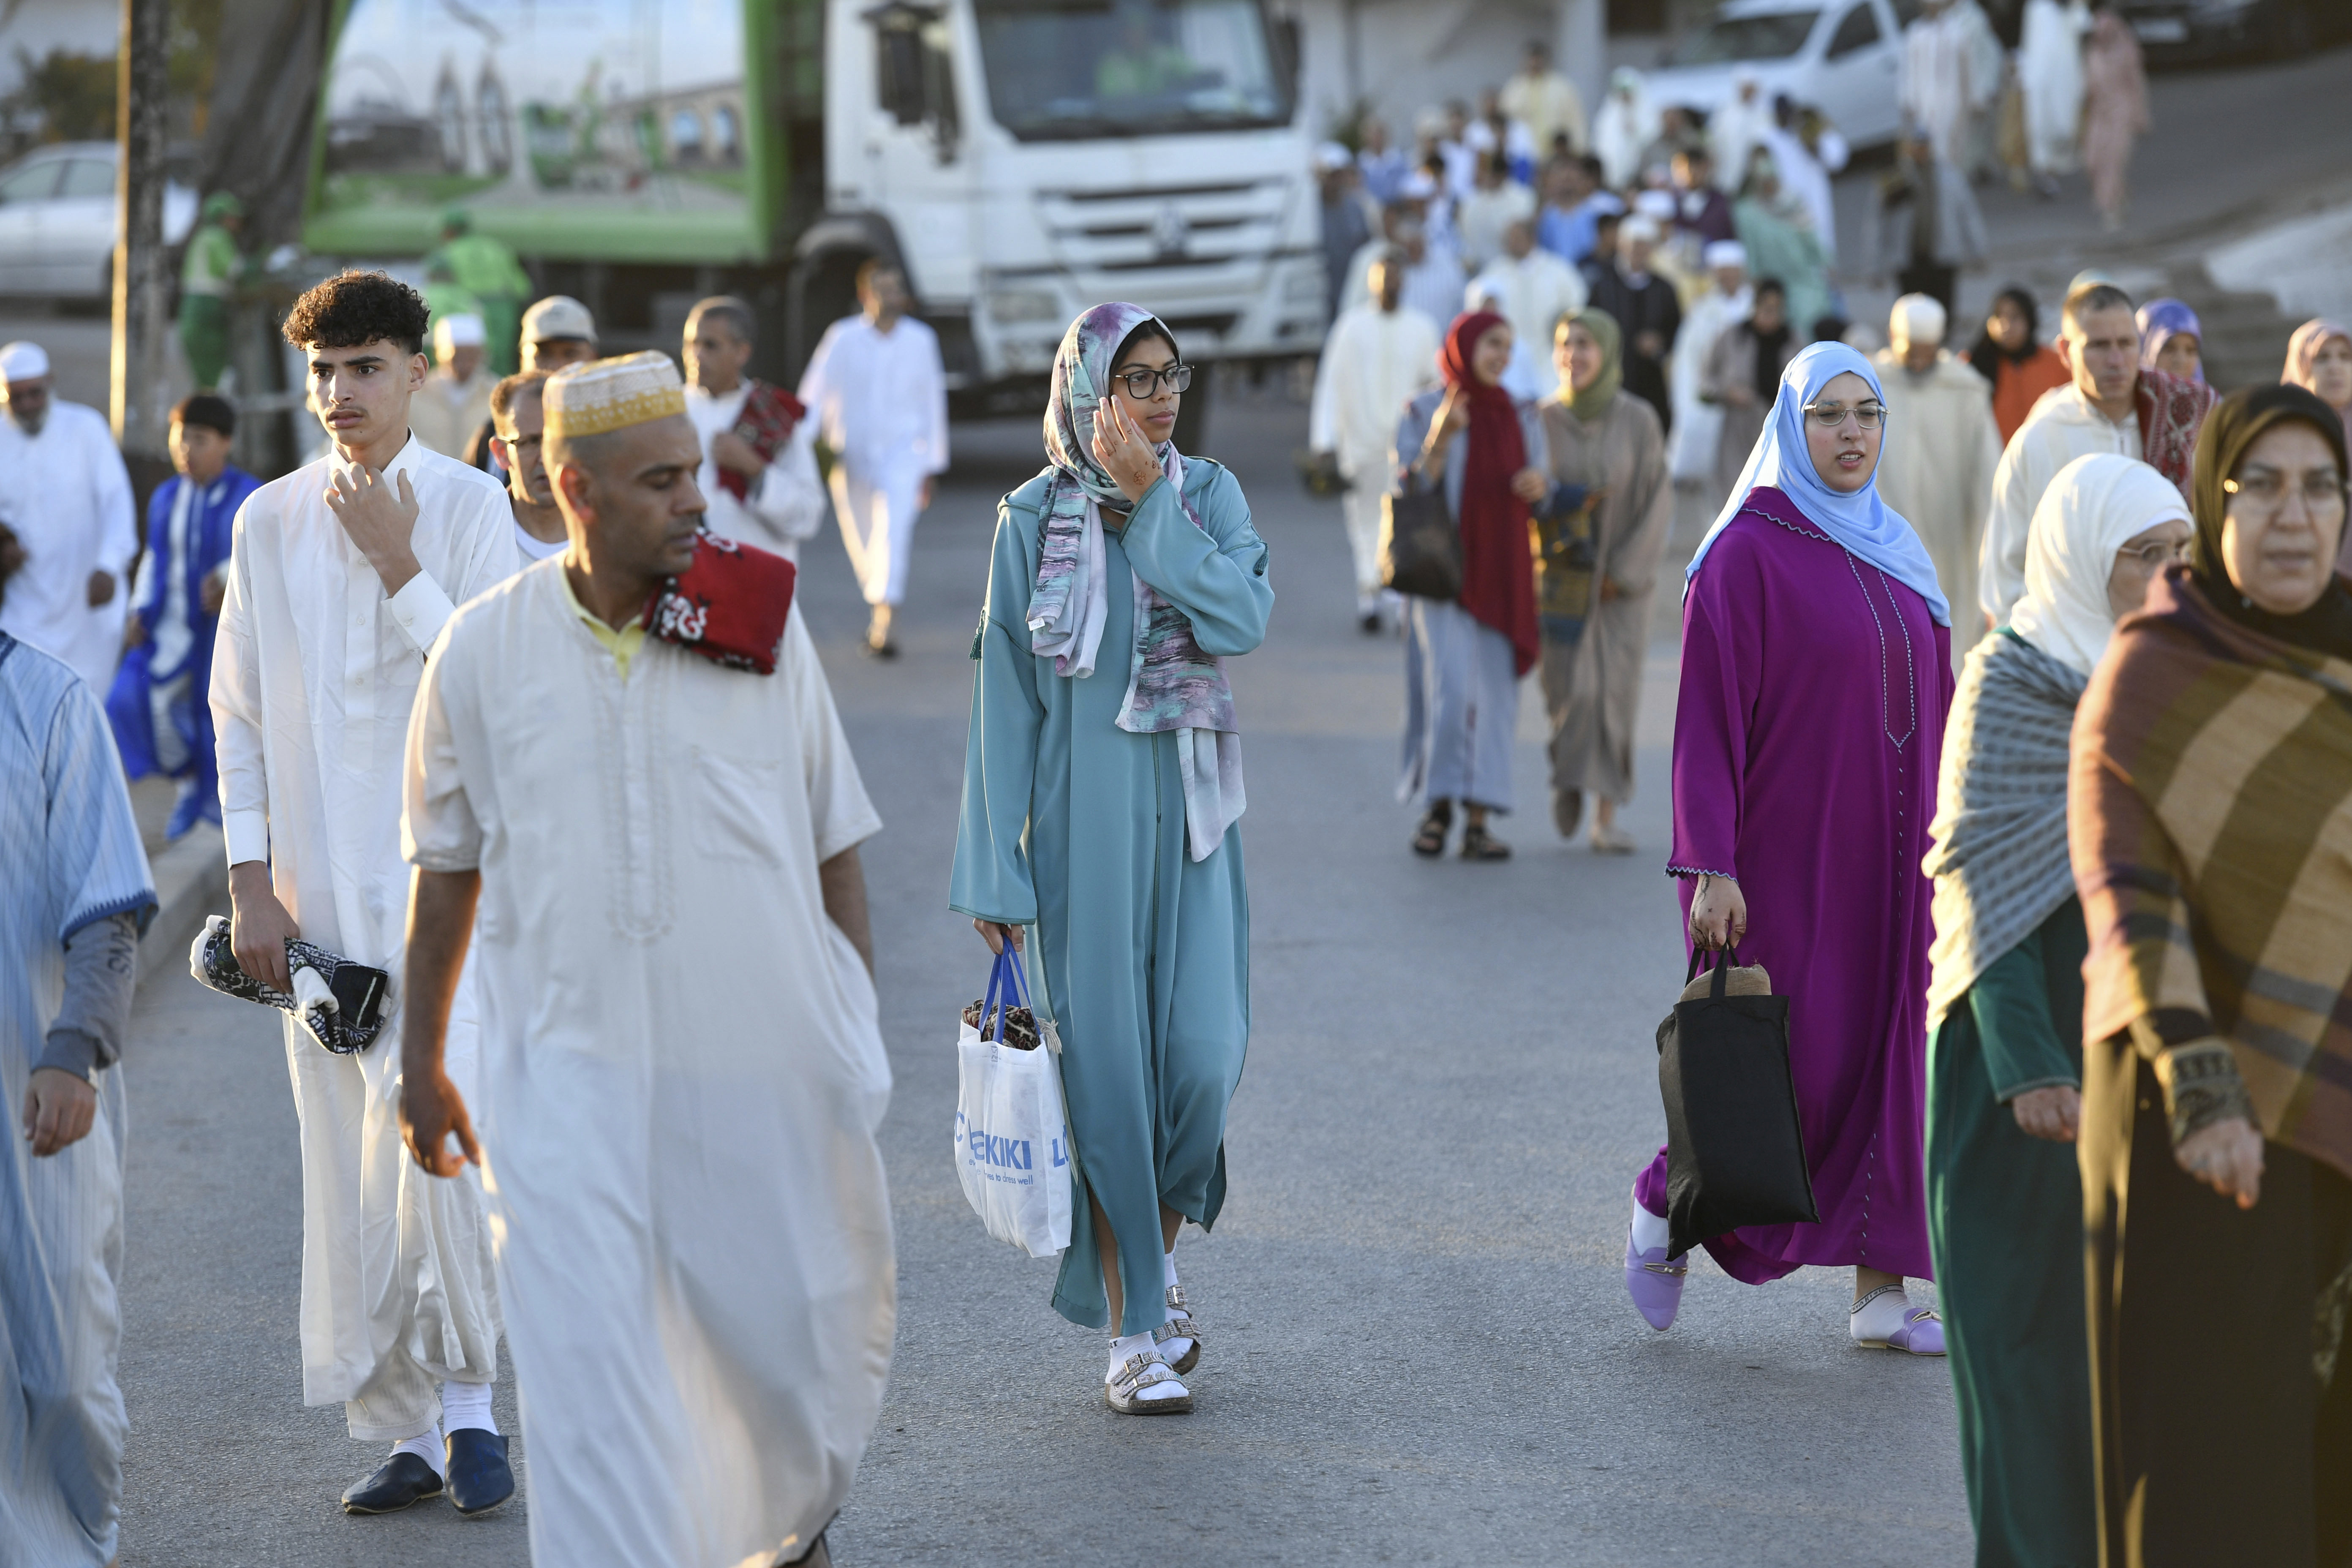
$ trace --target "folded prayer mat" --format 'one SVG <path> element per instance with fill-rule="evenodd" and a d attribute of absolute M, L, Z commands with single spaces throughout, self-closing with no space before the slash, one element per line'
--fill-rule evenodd
<path fill-rule="evenodd" d="M 806 409 L 796 396 L 763 381 L 751 381 L 732 433 L 746 442 L 763 463 L 772 463 L 785 447 Z M 748 499 L 749 480 L 740 474 L 722 467 L 718 475 L 720 487 L 740 502 Z"/>
<path fill-rule="evenodd" d="M 677 645 L 728 668 L 772 675 L 794 591 L 797 572 L 793 563 L 773 553 L 704 532 L 698 537 L 695 556 L 687 570 L 670 580 L 656 593 L 646 614 L 649 636 Z"/>

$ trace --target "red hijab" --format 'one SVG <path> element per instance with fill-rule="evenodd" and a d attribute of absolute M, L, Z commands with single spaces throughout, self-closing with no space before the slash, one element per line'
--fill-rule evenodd
<path fill-rule="evenodd" d="M 1508 325 L 1501 315 L 1480 310 L 1458 316 L 1449 329 L 1438 360 L 1445 385 L 1461 393 L 1468 403 L 1469 423 L 1457 522 L 1462 546 L 1464 584 L 1458 602 L 1471 616 L 1511 639 L 1517 674 L 1524 676 L 1538 661 L 1539 647 L 1528 505 L 1511 491 L 1511 480 L 1528 462 L 1515 400 L 1502 387 L 1482 382 L 1471 366 L 1477 341 L 1492 328 Z"/>

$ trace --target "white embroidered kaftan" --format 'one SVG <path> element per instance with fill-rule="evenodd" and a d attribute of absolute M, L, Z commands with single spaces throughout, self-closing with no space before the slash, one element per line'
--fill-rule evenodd
<path fill-rule="evenodd" d="M 375 1046 L 355 1056 L 331 1056 L 289 1015 L 280 1015 L 301 1131 L 305 1197 L 301 1338 L 306 1404 L 347 1402 L 352 1436 L 397 1440 L 425 1431 L 437 1412 L 436 1380 L 483 1381 L 494 1376 L 498 1319 L 477 1178 L 436 1180 L 406 1156 L 397 1126 L 398 1009 L 410 879 L 400 841 L 400 772 L 406 722 L 429 648 L 457 604 L 511 575 L 520 564 L 509 506 L 496 480 L 411 439 L 383 475 L 390 485 L 406 472 L 420 509 L 411 543 L 423 570 L 391 597 L 324 500 L 331 458 L 264 485 L 239 510 L 211 681 L 228 861 L 269 860 L 275 889 L 306 939 L 394 975 L 392 1020 Z M 471 1089 L 473 986 L 462 984 L 450 1031 L 453 1077 Z"/>
<path fill-rule="evenodd" d="M 880 1405 L 896 1316 L 892 1230 L 876 1131 L 890 1087 L 869 977 L 822 902 L 817 867 L 878 829 L 800 613 L 791 615 L 772 677 L 726 668 L 666 641 L 646 640 L 622 668 L 573 608 L 559 559 L 540 563 L 458 613 L 431 663 L 409 735 L 406 833 L 410 858 L 426 870 L 480 870 L 482 889 L 469 969 L 482 977 L 482 1098 L 475 1103 L 498 1241 L 497 1265 L 530 1455 L 533 1560 L 574 1568 L 757 1568 L 802 1553 L 844 1500 Z"/>

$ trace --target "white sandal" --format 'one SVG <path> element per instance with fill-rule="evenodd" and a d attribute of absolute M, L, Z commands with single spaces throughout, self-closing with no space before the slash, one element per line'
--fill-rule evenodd
<path fill-rule="evenodd" d="M 1194 1404 L 1188 1389 L 1174 1395 L 1150 1399 L 1140 1398 L 1143 1391 L 1169 1382 L 1182 1385 L 1156 1348 L 1129 1356 L 1110 1381 L 1105 1384 L 1105 1401 L 1110 1408 L 1123 1414 L 1145 1415 L 1192 1413 Z"/>
<path fill-rule="evenodd" d="M 1202 1333 L 1195 1321 L 1190 1316 L 1183 1287 L 1180 1284 L 1166 1288 L 1165 1305 L 1175 1316 L 1151 1331 L 1155 1345 L 1164 1346 L 1171 1341 L 1181 1338 L 1190 1342 L 1186 1350 L 1171 1366 L 1172 1372 L 1180 1376 L 1190 1373 L 1199 1363 L 1202 1350 Z"/>

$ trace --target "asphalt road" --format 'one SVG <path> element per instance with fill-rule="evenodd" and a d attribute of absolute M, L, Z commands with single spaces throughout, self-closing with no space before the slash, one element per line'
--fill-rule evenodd
<path fill-rule="evenodd" d="M 1944 1366 L 1849 1346 L 1846 1276 L 1812 1270 L 1756 1290 L 1699 1266 L 1675 1331 L 1654 1335 L 1625 1301 L 1619 1268 L 1629 1181 L 1661 1137 L 1652 1034 L 1680 981 L 1663 792 L 1674 648 L 1657 645 L 1645 698 L 1635 858 L 1602 860 L 1550 835 L 1531 691 L 1523 705 L 1513 862 L 1495 867 L 1415 859 L 1392 788 L 1401 699 L 1397 645 L 1359 633 L 1336 507 L 1305 499 L 1288 470 L 1304 411 L 1274 389 L 1222 393 L 1206 445 L 1241 474 L 1271 545 L 1279 604 L 1266 647 L 1234 667 L 1249 759 L 1254 1035 L 1228 1136 L 1232 1199 L 1213 1237 L 1188 1228 L 1178 1255 L 1209 1338 L 1192 1416 L 1141 1422 L 1106 1412 L 1097 1394 L 1103 1341 L 1047 1307 L 1052 1270 L 988 1239 L 961 1198 L 948 1157 L 955 1080 L 951 1016 L 983 983 L 985 949 L 944 903 L 969 698 L 968 644 L 997 496 L 1034 469 L 1034 426 L 959 426 L 957 468 L 919 534 L 901 660 L 880 666 L 853 650 L 863 616 L 837 544 L 813 547 L 802 597 L 887 830 L 866 847 L 895 1093 L 884 1136 L 898 1236 L 902 1313 L 890 1396 L 862 1475 L 832 1539 L 844 1564 L 1090 1564 L 1118 1559 L 1255 1563 L 1963 1563 L 1969 1548 Z M 132 1422 L 122 1561 L 127 1565 L 525 1563 L 524 1505 L 469 1525 L 442 1507 L 375 1521 L 342 1517 L 335 1496 L 378 1456 L 344 1436 L 339 1410 L 301 1408 L 295 1336 L 299 1227 L 295 1121 L 275 1026 L 169 972 L 145 987 L 127 1061 L 132 1109 L 123 1378 Z"/>

